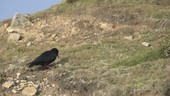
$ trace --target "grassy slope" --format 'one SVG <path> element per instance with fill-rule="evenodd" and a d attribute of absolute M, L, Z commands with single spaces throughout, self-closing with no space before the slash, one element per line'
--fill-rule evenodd
<path fill-rule="evenodd" d="M 58 14 L 65 16 L 74 16 L 86 14 L 93 16 L 99 19 L 104 22 L 110 22 L 114 24 L 115 22 L 119 22 L 119 25 L 129 25 L 129 26 L 120 28 L 112 32 L 106 31 L 105 34 L 100 34 L 106 37 L 96 44 L 87 42 L 87 44 L 82 45 L 65 47 L 61 43 L 51 44 L 47 48 L 45 44 L 41 45 L 37 48 L 38 45 L 29 48 L 24 46 L 17 46 L 12 44 L 8 44 L 4 47 L 7 48 L 0 54 L 5 54 L 2 56 L 0 56 L 4 62 L 8 62 L 9 57 L 12 61 L 13 56 L 17 56 L 21 58 L 30 54 L 35 56 L 41 52 L 40 48 L 44 50 L 58 45 L 62 55 L 62 57 L 67 60 L 60 62 L 63 63 L 67 63 L 62 69 L 58 68 L 54 69 L 59 73 L 65 71 L 70 72 L 67 78 L 71 77 L 80 79 L 81 78 L 87 78 L 86 81 L 91 80 L 96 81 L 98 87 L 94 93 L 105 96 L 138 96 L 141 94 L 145 96 L 169 96 L 170 88 L 168 73 L 169 63 L 170 50 L 168 49 L 170 45 L 169 41 L 170 37 L 170 29 L 167 22 L 170 18 L 170 6 L 163 6 L 167 4 L 161 3 L 157 5 L 158 1 L 149 0 L 147 5 L 146 2 L 138 3 L 138 0 L 129 1 L 131 0 L 120 0 L 119 2 L 115 0 L 105 0 L 106 2 L 99 0 L 79 0 L 73 4 L 67 4 L 63 3 L 56 6 L 52 6 L 51 8 L 33 15 L 32 19 L 37 18 L 37 17 L 42 19 L 47 18 L 49 14 L 54 16 Z M 128 36 L 132 35 L 136 38 L 132 41 L 128 41 L 123 39 L 124 36 Z M 140 44 L 144 41 L 151 43 L 151 47 L 145 47 Z M 77 41 L 80 39 L 75 38 L 72 43 Z M 136 19 L 129 19 L 128 16 L 131 16 Z M 4 40 L 0 40 L 0 44 L 3 44 Z M 137 29 L 136 26 L 145 26 Z M 111 16 L 113 15 L 118 15 L 118 17 Z M 126 15 L 120 19 L 119 17 Z M 90 38 L 92 42 L 94 38 Z M 100 93 L 99 89 L 100 90 L 104 93 Z M 30 60 L 30 57 L 26 58 Z M 106 8 L 108 11 L 107 13 Z"/>

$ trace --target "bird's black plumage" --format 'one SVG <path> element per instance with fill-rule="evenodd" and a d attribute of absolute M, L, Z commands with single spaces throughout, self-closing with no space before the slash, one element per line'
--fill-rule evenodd
<path fill-rule="evenodd" d="M 56 58 L 56 57 L 60 57 L 58 55 L 59 52 L 58 49 L 54 48 L 48 51 L 43 52 L 43 53 L 31 62 L 28 64 L 28 67 L 31 67 L 37 65 L 46 66 L 53 62 Z"/>

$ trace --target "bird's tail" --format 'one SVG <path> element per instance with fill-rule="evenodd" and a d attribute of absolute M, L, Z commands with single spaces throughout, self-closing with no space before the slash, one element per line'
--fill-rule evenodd
<path fill-rule="evenodd" d="M 30 68 L 35 65 L 31 62 L 26 65 Z"/>

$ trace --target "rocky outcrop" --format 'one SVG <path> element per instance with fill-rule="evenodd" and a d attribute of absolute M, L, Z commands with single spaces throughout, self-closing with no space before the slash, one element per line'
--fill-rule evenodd
<path fill-rule="evenodd" d="M 7 27 L 7 32 L 14 32 L 23 33 L 26 31 L 24 29 L 25 27 L 33 25 L 28 18 L 29 16 L 24 15 L 20 14 L 17 14 L 13 17 L 12 22 L 8 28 Z"/>

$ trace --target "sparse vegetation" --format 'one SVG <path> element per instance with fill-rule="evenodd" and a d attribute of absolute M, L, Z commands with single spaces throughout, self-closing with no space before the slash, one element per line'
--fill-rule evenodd
<path fill-rule="evenodd" d="M 62 92 L 70 92 L 76 96 L 89 96 L 93 94 L 95 96 L 158 96 L 169 96 L 169 80 L 170 44 L 169 42 L 170 38 L 169 20 L 170 14 L 169 0 L 93 0 L 66 0 L 67 2 L 56 5 L 46 10 L 33 14 L 31 18 L 35 26 L 45 22 L 50 25 L 45 31 L 38 27 L 34 29 L 45 33 L 46 38 L 40 41 L 36 41 L 36 36 L 29 39 L 35 43 L 28 47 L 26 46 L 27 40 L 19 43 L 7 43 L 6 37 L 7 39 L 8 34 L 4 33 L 4 29 L 0 30 L 0 34 L 5 34 L 0 40 L 0 55 L 0 60 L 3 60 L 2 65 L 5 70 L 10 64 L 16 63 L 25 68 L 27 61 L 31 60 L 43 51 L 56 47 L 59 49 L 60 60 L 55 62 L 55 66 L 49 71 L 31 72 L 25 69 L 22 69 L 23 73 L 22 77 L 30 74 L 36 75 L 35 81 L 47 77 L 53 84 L 58 84 Z M 141 42 L 147 42 L 152 45 L 148 47 L 142 45 Z M 132 40 L 127 40 L 123 38 L 126 36 L 133 36 Z M 6 77 L 0 73 L 1 74 L 0 82 L 4 81 Z M 13 74 L 17 71 L 22 71 L 17 69 L 5 75 Z M 57 34 L 56 38 L 50 39 L 51 34 Z M 53 88 L 53 94 L 58 91 Z M 20 62 L 22 58 L 26 61 Z M 36 21 L 37 17 L 40 20 Z M 36 32 L 34 30 L 30 32 Z M 75 89 L 77 93 L 74 93 Z"/>

